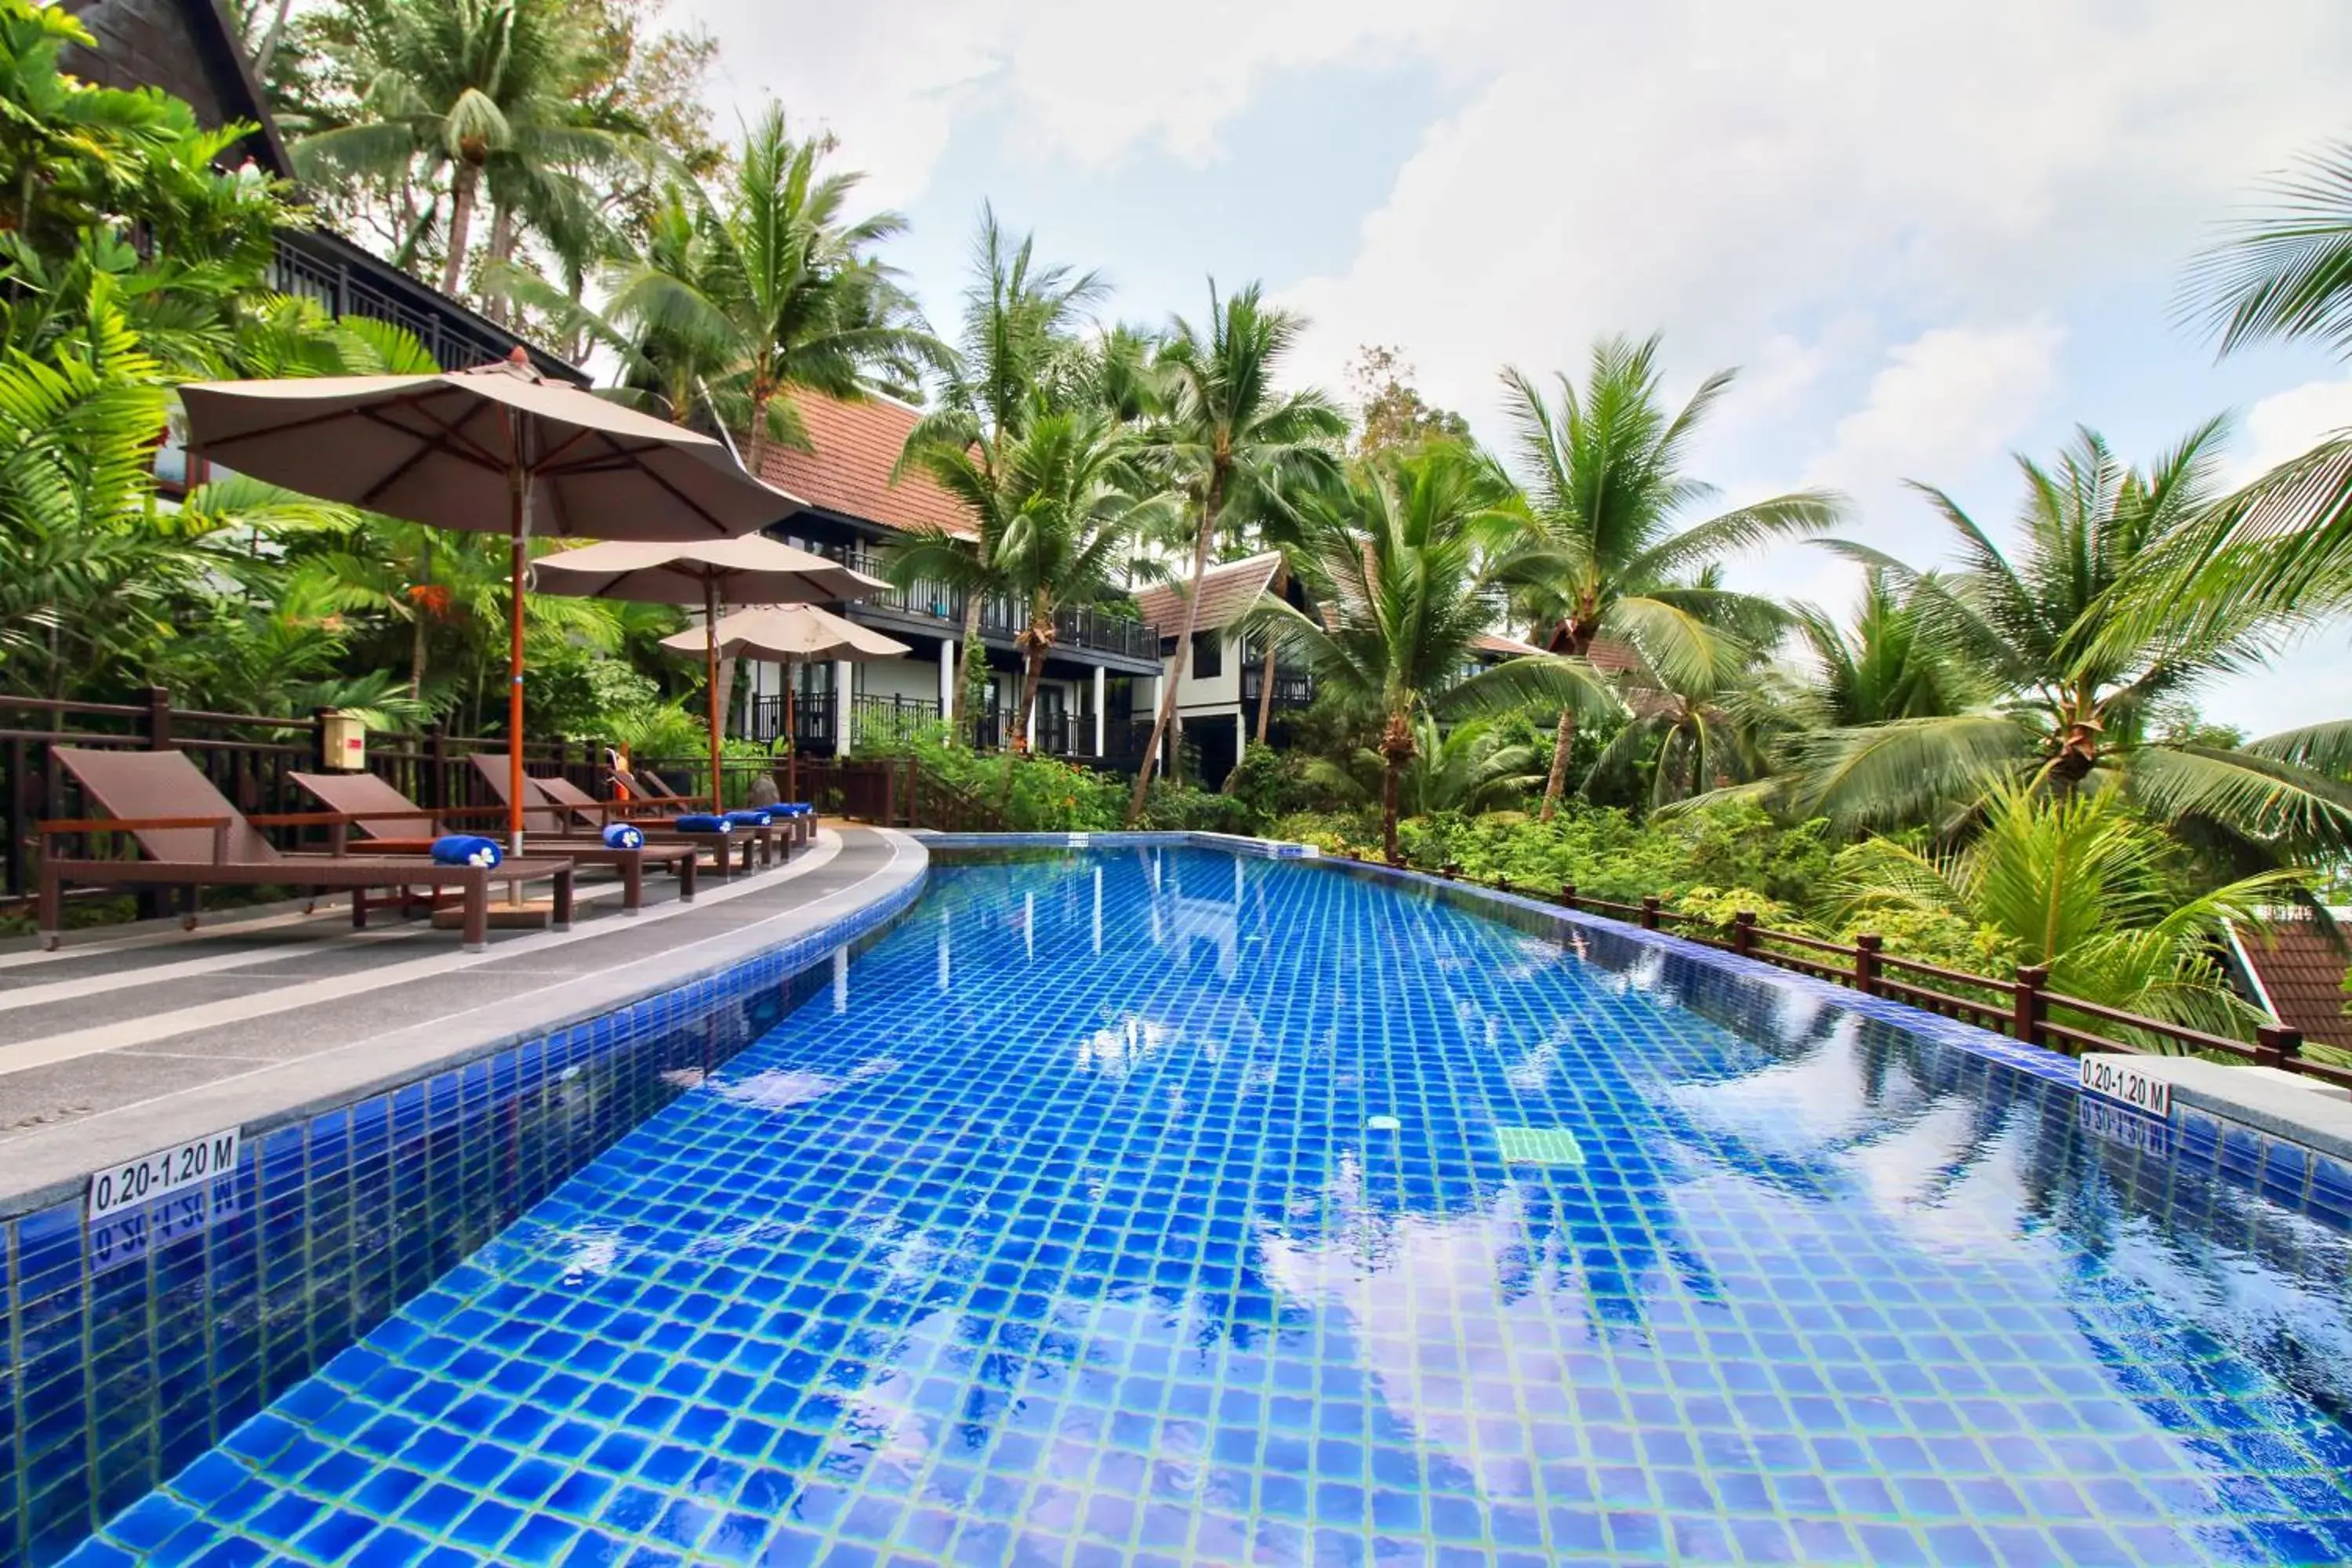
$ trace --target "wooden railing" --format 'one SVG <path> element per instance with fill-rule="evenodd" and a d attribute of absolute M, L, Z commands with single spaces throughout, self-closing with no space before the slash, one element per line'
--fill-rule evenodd
<path fill-rule="evenodd" d="M 2224 1058 L 2301 1073 L 2338 1087 L 2352 1088 L 2352 1068 L 2305 1056 L 2301 1032 L 2279 1024 L 2261 1025 L 2252 1043 L 2125 1010 L 2050 989 L 2047 967 L 2022 964 L 2007 979 L 1978 974 L 1888 952 L 1880 934 L 1859 932 L 1850 943 L 1764 928 L 1752 911 L 1738 910 L 1728 927 L 1668 908 L 1655 896 L 1631 904 L 1583 896 L 1572 883 L 1549 889 L 1516 884 L 1505 879 L 1465 879 L 1450 865 L 1439 876 L 1621 921 L 1651 931 L 1668 931 L 1695 942 L 1925 1010 L 2063 1053 L 2191 1054 Z"/>
<path fill-rule="evenodd" d="M 326 770 L 321 719 L 229 713 L 174 707 L 168 690 L 153 689 L 136 703 L 79 703 L 0 692 L 0 897 L 24 897 L 31 891 L 37 823 L 97 815 L 51 752 L 56 745 L 118 750 L 178 750 L 247 816 L 299 813 L 319 805 L 287 776 L 294 772 Z M 470 752 L 505 752 L 503 737 L 467 737 L 436 731 L 424 733 L 373 732 L 367 737 L 366 766 L 425 807 L 457 809 L 490 805 L 488 791 L 467 759 Z M 561 773 L 592 793 L 604 794 L 603 742 L 587 740 L 526 742 L 525 763 L 533 774 Z"/>

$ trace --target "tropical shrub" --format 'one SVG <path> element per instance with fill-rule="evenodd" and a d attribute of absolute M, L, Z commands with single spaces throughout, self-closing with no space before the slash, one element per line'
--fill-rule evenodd
<path fill-rule="evenodd" d="M 2018 963 L 2046 965 L 2052 990 L 2216 1033 L 2247 1035 L 2259 1015 L 2229 989 L 2215 955 L 2227 922 L 2259 931 L 2266 924 L 2265 910 L 2294 896 L 2307 880 L 2301 873 L 2272 870 L 2200 892 L 2185 886 L 2179 855 L 2161 828 L 2134 810 L 2120 785 L 2066 793 L 2003 789 L 1990 798 L 1981 828 L 1958 849 L 1926 852 L 1884 837 L 1866 841 L 1838 856 L 1834 899 L 1843 923 L 1880 929 L 1893 917 L 1911 915 L 1933 933 L 1969 926 L 2006 946 Z"/>

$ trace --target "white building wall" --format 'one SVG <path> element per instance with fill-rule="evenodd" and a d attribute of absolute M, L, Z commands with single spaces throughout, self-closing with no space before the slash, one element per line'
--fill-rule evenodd
<path fill-rule="evenodd" d="M 1188 659 L 1185 675 L 1179 687 L 1179 709 L 1188 717 L 1202 712 L 1236 710 L 1241 701 L 1242 638 L 1228 628 L 1220 635 L 1223 651 L 1218 675 L 1204 679 L 1194 673 Z M 1163 661 L 1163 670 L 1173 667 L 1174 656 Z"/>
<path fill-rule="evenodd" d="M 899 658 L 870 661 L 856 666 L 855 679 L 859 695 L 921 700 L 936 704 L 939 693 L 939 670 L 936 656 L 927 655 L 921 658 Z"/>

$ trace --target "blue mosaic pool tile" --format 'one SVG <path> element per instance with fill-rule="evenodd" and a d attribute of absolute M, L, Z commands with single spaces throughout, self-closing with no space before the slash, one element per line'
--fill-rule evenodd
<path fill-rule="evenodd" d="M 2304 1391 L 2336 1387 L 2347 1240 L 2280 1202 L 2295 1173 L 2254 1144 L 2253 1189 L 2232 1184 L 2218 1136 L 2202 1168 L 2129 1130 L 2084 1122 L 2060 1074 L 1937 1039 L 1602 931 L 1564 952 L 1555 925 L 1517 932 L 1346 878 L 1140 847 L 1114 855 L 943 872 L 921 911 L 761 1041 L 709 1075 L 218 1448 L 242 1481 L 173 1482 L 108 1530 L 119 1547 L 163 1498 L 182 1510 L 159 1562 L 253 1542 L 299 1560 L 532 1561 L 564 1549 L 601 1561 L 879 1563 L 2270 1562 L 2343 1560 L 2348 1436 Z M 1582 1166 L 1509 1165 L 1496 1126 L 1572 1130 Z M 2234 1304 L 2232 1281 L 2324 1333 L 2284 1337 Z"/>
<path fill-rule="evenodd" d="M 607 1016 L 312 1119 L 247 1135 L 239 1169 L 203 1191 L 85 1228 L 78 1200 L 0 1224 L 0 1565 L 55 1563 L 125 1506 L 161 1507 L 151 1489 L 228 1438 L 273 1395 L 297 1386 L 615 1139 L 757 1035 L 794 999 L 825 953 L 898 915 L 920 883 L 770 953 L 703 989 L 701 1007 L 635 1009 L 625 1031 Z M 199 1530 L 175 1561 L 260 1561 L 262 1548 Z M 418 1537 L 413 1562 L 471 1562 L 446 1545 Z M 388 1535 L 352 1560 L 394 1562 L 404 1550 Z M 119 1561 L 118 1548 L 89 1543 L 89 1561 Z M 137 1547 L 132 1561 L 156 1561 L 157 1547 Z M 268 1492 L 248 1479 L 245 1499 Z"/>

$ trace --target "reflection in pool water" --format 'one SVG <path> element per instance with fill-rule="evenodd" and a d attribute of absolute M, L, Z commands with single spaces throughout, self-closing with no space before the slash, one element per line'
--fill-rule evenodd
<path fill-rule="evenodd" d="M 1602 936 L 1562 945 L 1332 870 L 1171 849 L 941 866 L 918 913 L 762 1040 L 630 1136 L 425 1296 L 110 1526 L 88 1561 L 919 1563 L 2314 1563 L 2352 1560 L 2344 1235 L 2084 1131 L 2069 1090 L 1801 997 Z M 1498 1126 L 1572 1132 L 1580 1163 L 1506 1163 Z"/>

